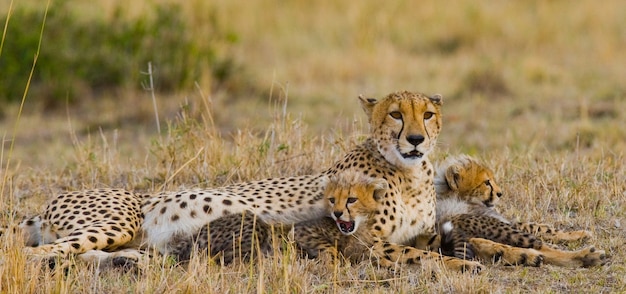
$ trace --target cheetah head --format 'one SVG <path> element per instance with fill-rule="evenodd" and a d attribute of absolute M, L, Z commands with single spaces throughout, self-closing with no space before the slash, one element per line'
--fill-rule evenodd
<path fill-rule="evenodd" d="M 325 191 L 325 197 L 328 202 L 328 210 L 332 219 L 336 222 L 337 226 L 342 234 L 346 235 L 350 235 L 356 232 L 362 224 L 368 221 L 379 206 L 378 200 L 382 199 L 385 192 L 388 188 L 388 183 L 383 179 L 375 179 L 359 174 L 346 172 L 342 175 L 337 175 L 330 179 Z"/>
<path fill-rule="evenodd" d="M 429 97 L 420 93 L 405 92 L 392 93 L 380 100 L 369 98 L 359 97 L 362 106 L 368 117 L 371 131 L 372 138 L 376 141 L 378 150 L 388 162 L 399 167 L 414 167 L 424 159 L 434 148 L 442 125 L 442 117 L 441 112 L 442 98 L 440 94 Z"/>
<path fill-rule="evenodd" d="M 492 170 L 472 157 L 465 155 L 449 157 L 444 163 L 439 166 L 435 182 L 437 194 L 444 197 L 455 196 L 466 202 L 493 207 L 498 201 L 503 194 L 502 190 L 497 184 Z"/>

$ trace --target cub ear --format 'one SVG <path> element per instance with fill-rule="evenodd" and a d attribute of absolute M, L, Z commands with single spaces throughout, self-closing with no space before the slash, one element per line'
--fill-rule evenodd
<path fill-rule="evenodd" d="M 454 191 L 458 191 L 459 187 L 460 175 L 458 168 L 459 167 L 452 165 L 454 166 L 451 166 L 446 170 L 445 175 L 446 181 L 450 189 Z"/>
<path fill-rule="evenodd" d="M 371 184 L 373 186 L 374 190 L 373 196 L 375 201 L 377 201 L 383 198 L 386 192 L 389 188 L 388 182 L 384 179 L 380 178 L 376 178 L 378 179 L 373 180 Z"/>
<path fill-rule="evenodd" d="M 431 97 L 428 98 L 431 100 L 432 104 L 433 103 L 436 105 L 441 105 L 443 99 L 441 94 L 435 94 Z"/>
<path fill-rule="evenodd" d="M 372 98 L 366 98 L 362 95 L 359 95 L 358 99 L 360 100 L 360 103 L 362 107 L 368 118 L 368 119 L 371 118 L 374 106 L 376 105 L 378 101 L 376 99 Z"/>

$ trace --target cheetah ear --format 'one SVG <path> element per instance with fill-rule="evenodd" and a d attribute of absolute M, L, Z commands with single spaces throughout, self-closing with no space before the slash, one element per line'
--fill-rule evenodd
<path fill-rule="evenodd" d="M 386 192 L 389 188 L 388 182 L 385 180 L 381 178 L 376 178 L 378 179 L 373 180 L 371 184 L 373 186 L 374 190 L 373 196 L 375 201 L 377 201 L 383 198 Z"/>
<path fill-rule="evenodd" d="M 376 105 L 378 101 L 376 99 L 372 98 L 366 98 L 362 95 L 359 95 L 359 99 L 362 107 L 366 114 L 369 120 L 369 117 L 370 119 L 375 105 Z"/>
<path fill-rule="evenodd" d="M 450 166 L 446 171 L 445 175 L 446 181 L 450 189 L 454 191 L 458 191 L 459 186 L 460 176 L 459 171 L 457 166 Z"/>
<path fill-rule="evenodd" d="M 441 94 L 435 94 L 431 97 L 429 97 L 429 98 L 433 104 L 437 105 L 441 105 L 442 103 L 443 98 Z"/>

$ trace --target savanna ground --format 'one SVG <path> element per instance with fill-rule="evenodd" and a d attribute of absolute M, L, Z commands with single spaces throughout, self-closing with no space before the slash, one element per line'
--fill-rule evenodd
<path fill-rule="evenodd" d="M 11 236 L 1 238 L 0 293 L 115 293 L 334 292 L 347 293 L 374 292 L 529 293 L 564 292 L 613 293 L 626 291 L 626 170 L 624 166 L 626 146 L 626 66 L 626 5 L 621 1 L 422 1 L 415 3 L 408 1 L 212 1 L 187 1 L 167 13 L 178 14 L 187 27 L 175 33 L 192 45 L 182 56 L 198 54 L 209 41 L 212 56 L 223 56 L 225 61 L 200 64 L 181 86 L 153 92 L 140 90 L 147 64 L 139 64 L 117 88 L 78 82 L 54 83 L 67 72 L 57 70 L 32 84 L 20 112 L 20 99 L 0 100 L 1 169 L 0 212 L 3 224 L 42 211 L 47 197 L 66 190 L 99 187 L 118 187 L 146 192 L 221 185 L 260 178 L 306 174 L 324 169 L 364 137 L 368 129 L 356 98 L 359 93 L 376 98 L 403 89 L 444 95 L 444 127 L 434 159 L 439 160 L 448 154 L 467 153 L 480 157 L 493 167 L 505 192 L 500 210 L 509 217 L 551 223 L 563 229 L 587 229 L 596 236 L 588 242 L 610 254 L 606 265 L 585 269 L 571 269 L 548 266 L 530 268 L 489 265 L 480 276 L 439 271 L 435 276 L 407 266 L 392 272 L 368 264 L 350 265 L 296 258 L 291 250 L 257 262 L 221 267 L 197 258 L 187 267 L 174 266 L 168 258 L 156 257 L 142 265 L 145 269 L 137 275 L 116 270 L 103 272 L 80 263 L 66 274 L 55 274 L 27 261 Z M 168 1 L 134 1 L 128 4 L 101 0 L 89 2 L 66 1 L 62 11 L 81 21 L 101 19 L 109 24 L 150 14 Z M 2 72 L 6 60 L 23 59 L 29 71 L 33 56 L 7 56 L 10 42 L 21 39 L 10 31 L 3 37 L 5 49 L 0 54 L 0 84 L 11 78 Z M 2 14 L 22 6 L 45 11 L 42 1 L 0 1 Z M 51 56 L 84 56 L 98 51 L 94 49 L 72 52 L 52 50 Z M 136 55 L 163 52 L 168 46 L 143 47 Z M 121 60 L 113 58 L 93 67 L 100 70 Z M 113 57 L 117 52 L 111 49 L 95 59 Z M 156 62 L 156 73 L 173 65 Z M 46 67 L 51 58 L 36 64 L 35 71 Z M 42 43 L 42 49 L 61 43 L 57 34 L 57 42 Z M 157 76 L 155 88 L 168 84 Z M 569 244 L 571 250 L 586 244 Z M 159 109 L 154 112 L 152 93 Z"/>

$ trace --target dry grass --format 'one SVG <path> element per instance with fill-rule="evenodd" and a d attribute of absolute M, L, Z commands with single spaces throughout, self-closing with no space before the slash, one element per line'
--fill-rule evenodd
<path fill-rule="evenodd" d="M 376 97 L 402 89 L 444 94 L 444 126 L 435 160 L 449 153 L 469 153 L 483 158 L 494 167 L 506 192 L 502 210 L 508 217 L 552 223 L 563 229 L 588 229 L 596 236 L 590 242 L 610 254 L 608 265 L 587 269 L 567 269 L 549 266 L 534 268 L 491 266 L 480 276 L 441 272 L 436 278 L 415 268 L 404 267 L 393 273 L 367 265 L 335 265 L 326 261 L 298 260 L 290 251 L 254 264 L 242 263 L 223 268 L 197 259 L 187 268 L 172 266 L 171 261 L 157 257 L 139 275 L 117 272 L 101 272 L 81 264 L 66 275 L 52 274 L 25 260 L 19 245 L 4 237 L 0 241 L 0 293 L 56 292 L 90 293 L 237 292 L 439 292 L 470 293 L 621 292 L 626 290 L 626 184 L 624 111 L 626 48 L 625 5 L 618 1 L 570 3 L 566 1 L 512 2 L 463 1 L 414 3 L 307 1 L 191 1 L 185 8 L 190 20 L 201 23 L 205 11 L 215 11 L 220 23 L 239 35 L 234 53 L 258 86 L 266 92 L 253 97 L 240 97 L 218 88 L 208 92 L 208 81 L 199 81 L 201 89 L 159 97 L 160 120 L 169 122 L 166 132 L 157 135 L 149 93 L 124 93 L 116 100 L 103 99 L 56 113 L 43 113 L 31 108 L 18 120 L 15 107 L 3 108 L 5 117 L 0 123 L 4 143 L 0 152 L 3 192 L 0 210 L 3 223 L 41 211 L 48 196 L 65 190 L 98 187 L 120 187 L 145 191 L 220 185 L 265 177 L 313 173 L 327 167 L 367 133 L 356 98 L 359 93 Z M 10 131 L 16 121 L 18 125 L 11 165 L 7 168 Z M 206 28 L 199 24 L 191 33 L 202 39 Z M 141 13 L 141 2 L 129 8 Z"/>

